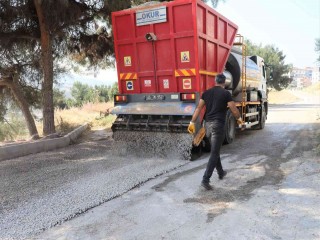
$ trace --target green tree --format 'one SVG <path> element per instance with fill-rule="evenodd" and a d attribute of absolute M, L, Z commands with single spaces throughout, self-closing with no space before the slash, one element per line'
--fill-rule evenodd
<path fill-rule="evenodd" d="M 201 0 L 207 3 L 209 3 L 210 2 L 214 8 L 216 8 L 220 2 L 225 2 L 225 0 Z"/>
<path fill-rule="evenodd" d="M 0 49 L 11 49 L 7 47 L 14 45 L 19 49 L 31 52 L 35 50 L 39 50 L 40 63 L 36 68 L 40 69 L 43 77 L 42 86 L 43 126 L 43 131 L 45 135 L 55 132 L 53 99 L 54 61 L 57 58 L 66 56 L 69 52 L 81 52 L 81 54 L 90 64 L 95 65 L 102 61 L 107 59 L 106 56 L 113 55 L 113 46 L 111 34 L 106 31 L 106 28 L 110 29 L 110 22 L 111 12 L 127 8 L 137 1 L 125 0 L 98 0 L 94 1 L 82 0 L 16 0 L 1 0 L 0 5 Z M 98 27 L 102 25 L 107 27 Z"/>
<path fill-rule="evenodd" d="M 249 40 L 246 41 L 247 49 L 247 55 L 257 55 L 263 58 L 266 65 L 268 69 L 269 74 L 267 74 L 267 82 L 268 86 L 275 89 L 279 91 L 288 87 L 288 85 L 292 82 L 292 78 L 288 77 L 288 73 L 292 70 L 292 64 L 285 64 L 285 56 L 283 52 L 273 45 L 268 45 L 264 46 L 260 45 L 256 45 Z"/>
<path fill-rule="evenodd" d="M 118 88 L 118 84 L 116 83 L 114 83 L 109 90 L 108 95 L 109 98 L 112 102 L 114 99 L 114 95 L 118 93 L 119 92 Z"/>
<path fill-rule="evenodd" d="M 319 62 L 320 64 L 320 38 L 317 38 L 315 41 L 315 50 L 318 55 L 317 62 Z"/>
<path fill-rule="evenodd" d="M 79 107 L 86 103 L 91 102 L 91 103 L 104 102 L 111 100 L 113 101 L 113 98 L 116 93 L 118 93 L 118 87 L 117 83 L 115 83 L 111 86 L 104 86 L 106 85 L 92 87 L 87 84 L 84 84 L 80 82 L 75 82 L 72 87 L 71 90 L 71 94 L 73 98 L 73 100 L 70 99 L 67 103 L 68 106 L 74 106 Z"/>
<path fill-rule="evenodd" d="M 55 108 L 62 109 L 68 108 L 67 104 L 67 100 L 65 96 L 65 91 L 63 91 L 57 88 L 54 88 L 53 91 L 53 103 Z"/>
<path fill-rule="evenodd" d="M 24 123 L 26 123 L 23 118 L 23 112 L 21 112 L 20 108 L 15 101 L 12 101 L 11 94 L 9 89 L 5 88 L 5 92 L 1 92 L 4 93 L 0 95 L 0 100 L 4 105 L 5 109 L 4 113 L 6 114 L 1 116 L 2 118 L 0 121 L 0 141 L 4 141 L 8 140 L 12 141 L 19 137 L 25 136 L 28 132 L 28 126 Z"/>
<path fill-rule="evenodd" d="M 88 89 L 84 97 L 84 99 L 83 103 L 95 103 L 99 102 L 99 91 L 92 87 L 90 87 L 87 85 L 85 85 L 89 88 Z"/>
<path fill-rule="evenodd" d="M 3 122 L 8 109 L 7 104 L 8 106 L 8 99 L 7 94 L 9 93 L 6 93 L 6 89 L 2 87 L 0 87 L 0 122 Z"/>
<path fill-rule="evenodd" d="M 211 3 L 214 8 L 216 8 L 220 2 L 225 2 L 225 0 L 201 0 L 206 3 Z M 148 2 L 148 0 L 136 0 L 132 2 L 134 3 L 132 4 L 138 5 L 136 4 L 141 4 L 145 2 Z M 160 2 L 164 2 L 168 0 L 160 0 Z"/>
<path fill-rule="evenodd" d="M 10 43 L 12 42 L 7 42 L 4 48 L 0 48 L 0 86 L 4 97 L 9 98 L 8 101 L 16 101 L 22 112 L 30 135 L 33 139 L 37 139 L 39 136 L 31 111 L 30 112 L 31 106 L 40 106 L 39 95 L 40 73 L 36 70 L 34 70 L 34 66 L 38 66 L 39 62 L 38 52 L 36 48 L 31 52 L 27 50 L 31 43 L 26 43 L 21 49 L 15 44 Z M 6 112 L 2 112 L 0 115 L 6 114 Z"/>
<path fill-rule="evenodd" d="M 81 84 L 83 83 L 77 81 L 77 82 L 74 83 L 71 89 L 71 96 L 74 98 L 75 102 L 75 106 L 78 107 L 82 106 L 88 98 L 88 96 L 90 89 L 89 85 L 85 84 Z"/>
<path fill-rule="evenodd" d="M 76 106 L 76 102 L 73 98 L 69 98 L 66 100 L 67 108 L 71 108 Z"/>
<path fill-rule="evenodd" d="M 110 88 L 110 86 L 107 86 L 103 85 L 101 86 L 96 86 L 94 87 L 96 91 L 98 94 L 99 99 L 97 100 L 100 102 L 107 102 L 109 101 L 109 97 L 108 93 Z"/>

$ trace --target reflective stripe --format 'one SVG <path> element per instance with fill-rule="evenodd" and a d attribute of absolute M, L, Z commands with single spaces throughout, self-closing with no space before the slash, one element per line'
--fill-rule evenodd
<path fill-rule="evenodd" d="M 120 73 L 120 80 L 133 80 L 137 79 L 137 74 L 135 73 Z"/>
<path fill-rule="evenodd" d="M 196 75 L 196 71 L 193 67 L 193 69 L 176 69 L 175 72 L 175 77 L 186 76 L 192 76 Z"/>

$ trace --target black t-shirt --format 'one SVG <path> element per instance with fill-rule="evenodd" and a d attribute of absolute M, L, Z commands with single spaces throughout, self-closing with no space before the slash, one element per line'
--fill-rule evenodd
<path fill-rule="evenodd" d="M 220 120 L 222 124 L 223 123 L 225 122 L 226 116 L 227 106 L 228 102 L 233 101 L 230 92 L 221 87 L 217 86 L 214 87 L 209 89 L 205 91 L 202 95 L 201 99 L 203 99 L 205 103 L 206 107 L 205 121 L 209 122 L 215 120 Z"/>

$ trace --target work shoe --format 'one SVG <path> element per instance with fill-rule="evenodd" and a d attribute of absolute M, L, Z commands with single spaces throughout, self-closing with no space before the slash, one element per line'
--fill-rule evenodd
<path fill-rule="evenodd" d="M 214 188 L 207 182 L 201 182 L 201 186 L 203 187 L 207 190 L 211 190 Z"/>
<path fill-rule="evenodd" d="M 227 175 L 227 171 L 223 171 L 220 175 L 220 173 L 218 174 L 219 176 L 220 181 L 221 180 Z"/>

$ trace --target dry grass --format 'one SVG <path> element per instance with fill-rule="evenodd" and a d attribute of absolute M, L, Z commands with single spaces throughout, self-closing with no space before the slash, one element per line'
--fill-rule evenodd
<path fill-rule="evenodd" d="M 89 123 L 92 128 L 110 128 L 116 116 L 109 115 L 105 115 L 105 114 L 109 108 L 113 107 L 113 103 L 109 102 L 107 103 L 89 103 L 80 108 L 74 108 L 63 110 L 57 110 L 55 113 L 55 123 L 57 127 L 57 131 L 64 132 L 68 132 L 85 123 Z"/>
<path fill-rule="evenodd" d="M 299 101 L 301 101 L 301 99 L 295 95 L 315 95 L 320 96 L 320 83 L 318 83 L 308 87 L 301 90 L 288 90 L 288 89 L 280 91 L 270 91 L 268 95 L 269 103 L 272 104 L 284 104 L 293 103 Z M 303 94 L 299 94 L 300 93 L 304 93 Z M 299 93 L 298 94 L 294 94 L 297 93 Z"/>
<path fill-rule="evenodd" d="M 300 100 L 297 96 L 296 96 L 289 90 L 283 90 L 281 91 L 270 91 L 268 95 L 268 98 L 269 104 L 286 104 L 296 102 Z"/>
<path fill-rule="evenodd" d="M 314 84 L 302 90 L 305 92 L 313 94 L 320 95 L 320 82 L 315 84 Z"/>
<path fill-rule="evenodd" d="M 93 104 L 91 103 L 87 104 L 80 108 L 74 108 L 62 110 L 55 110 L 55 125 L 57 133 L 67 134 L 76 128 L 86 123 L 89 123 L 89 125 L 92 130 L 99 129 L 110 129 L 116 117 L 112 115 L 105 114 L 109 108 L 113 107 L 113 102 L 106 103 L 97 103 Z M 18 133 L 13 136 L 8 135 L 8 139 L 5 139 L 4 142 L 0 142 L 0 146 L 7 143 L 20 141 L 22 142 L 30 139 L 29 134 L 23 121 L 19 126 L 22 126 L 23 132 L 22 131 Z M 43 125 L 42 121 L 36 121 L 36 126 L 40 137 L 44 136 L 43 135 Z"/>

